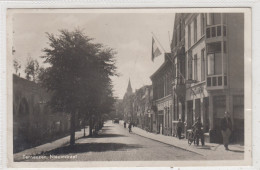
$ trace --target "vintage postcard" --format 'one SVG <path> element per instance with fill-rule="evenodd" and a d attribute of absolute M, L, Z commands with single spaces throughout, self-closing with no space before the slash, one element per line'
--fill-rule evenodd
<path fill-rule="evenodd" d="M 129 167 L 143 166 L 148 167 L 161 166 L 165 167 L 186 166 L 247 166 L 252 164 L 251 61 L 251 8 L 139 8 L 128 8 L 124 9 L 7 9 L 7 65 L 8 72 L 7 145 L 7 154 L 8 167 Z"/>

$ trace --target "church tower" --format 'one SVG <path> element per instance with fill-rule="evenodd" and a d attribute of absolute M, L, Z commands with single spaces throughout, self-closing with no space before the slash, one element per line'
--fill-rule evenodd
<path fill-rule="evenodd" d="M 133 93 L 132 90 L 130 79 L 129 77 L 129 84 L 128 82 L 127 92 L 125 93 L 129 94 L 132 94 Z"/>

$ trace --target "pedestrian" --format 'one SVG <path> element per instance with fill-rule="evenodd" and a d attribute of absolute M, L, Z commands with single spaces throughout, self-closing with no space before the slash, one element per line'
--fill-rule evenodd
<path fill-rule="evenodd" d="M 124 128 L 126 128 L 126 121 L 124 121 Z"/>
<path fill-rule="evenodd" d="M 204 145 L 204 134 L 201 128 L 202 128 L 203 125 L 202 125 L 200 117 L 198 117 L 196 122 L 195 122 L 193 126 L 194 130 L 194 143 L 196 139 L 196 141 L 197 147 L 199 144 L 199 139 L 201 139 L 201 143 L 203 147 Z"/>
<path fill-rule="evenodd" d="M 132 128 L 132 123 L 130 122 L 128 126 L 129 130 L 129 133 L 133 131 L 131 130 Z"/>
<path fill-rule="evenodd" d="M 221 121 L 221 131 L 223 139 L 223 143 L 225 148 L 225 150 L 229 150 L 228 146 L 229 142 L 229 140 L 232 130 L 232 122 L 230 118 L 229 112 L 227 111 L 225 111 L 224 116 L 224 117 Z"/>
<path fill-rule="evenodd" d="M 179 138 L 180 139 L 181 139 L 182 125 L 181 119 L 180 118 L 177 124 L 177 134 Z"/>

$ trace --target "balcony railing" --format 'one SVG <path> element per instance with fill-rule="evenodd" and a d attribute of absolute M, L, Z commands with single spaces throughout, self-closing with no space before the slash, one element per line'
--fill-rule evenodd
<path fill-rule="evenodd" d="M 224 75 L 224 79 L 223 81 L 223 76 L 221 75 L 209 75 L 211 76 L 207 76 L 207 88 L 212 88 L 210 89 L 215 88 L 217 88 L 227 86 L 227 77 L 228 76 Z"/>
<path fill-rule="evenodd" d="M 224 36 L 225 38 L 226 34 L 226 25 L 224 25 L 218 24 L 220 25 L 215 25 L 207 26 L 206 29 L 206 38 L 212 38 Z"/>

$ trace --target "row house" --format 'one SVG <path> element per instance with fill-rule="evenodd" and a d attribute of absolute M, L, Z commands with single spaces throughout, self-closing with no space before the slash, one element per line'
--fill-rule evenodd
<path fill-rule="evenodd" d="M 241 13 L 180 13 L 175 15 L 173 34 L 171 45 L 171 53 L 165 55 L 165 61 L 151 77 L 153 89 L 153 109 L 155 116 L 157 133 L 174 136 L 176 135 L 176 125 L 179 118 L 184 123 L 183 130 L 184 134 L 190 129 L 195 122 L 196 118 L 200 118 L 203 124 L 203 129 L 206 141 L 211 142 L 222 142 L 220 123 L 225 111 L 230 111 L 234 132 L 233 139 L 237 141 L 244 141 L 244 15 Z"/>
<path fill-rule="evenodd" d="M 185 51 L 186 81 L 191 83 L 186 83 L 185 114 L 186 129 L 189 129 L 195 121 L 197 117 L 200 117 L 203 124 L 206 140 L 209 142 L 222 142 L 221 137 L 220 122 L 224 115 L 224 111 L 229 111 L 232 119 L 235 138 L 232 139 L 239 141 L 243 141 L 244 127 L 244 15 L 241 13 L 211 13 L 205 14 L 203 13 L 185 14 Z"/>
<path fill-rule="evenodd" d="M 153 112 L 151 111 L 152 101 L 152 94 L 151 85 L 146 85 L 137 90 L 136 91 L 134 94 L 133 107 L 133 111 L 134 123 L 139 127 L 143 129 L 145 129 L 149 131 L 153 131 L 153 126 L 154 128 L 153 121 Z"/>
<path fill-rule="evenodd" d="M 177 136 L 177 123 L 180 118 L 184 125 L 185 115 L 185 64 L 185 22 L 184 18 L 185 14 L 181 13 L 179 13 L 175 15 L 173 34 L 171 45 L 172 64 L 173 64 L 172 68 L 173 70 L 172 75 L 173 79 L 172 84 L 172 91 L 173 91 L 172 95 L 173 105 L 172 126 L 172 134 L 173 136 Z"/>
<path fill-rule="evenodd" d="M 152 80 L 153 92 L 153 109 L 151 109 L 155 112 L 156 128 L 156 132 L 161 134 L 168 135 L 172 135 L 172 130 L 173 126 L 172 123 L 173 109 L 172 88 L 172 80 L 173 82 L 172 70 L 171 53 L 165 53 L 165 60 L 163 64 L 160 67 L 150 78 Z"/>

